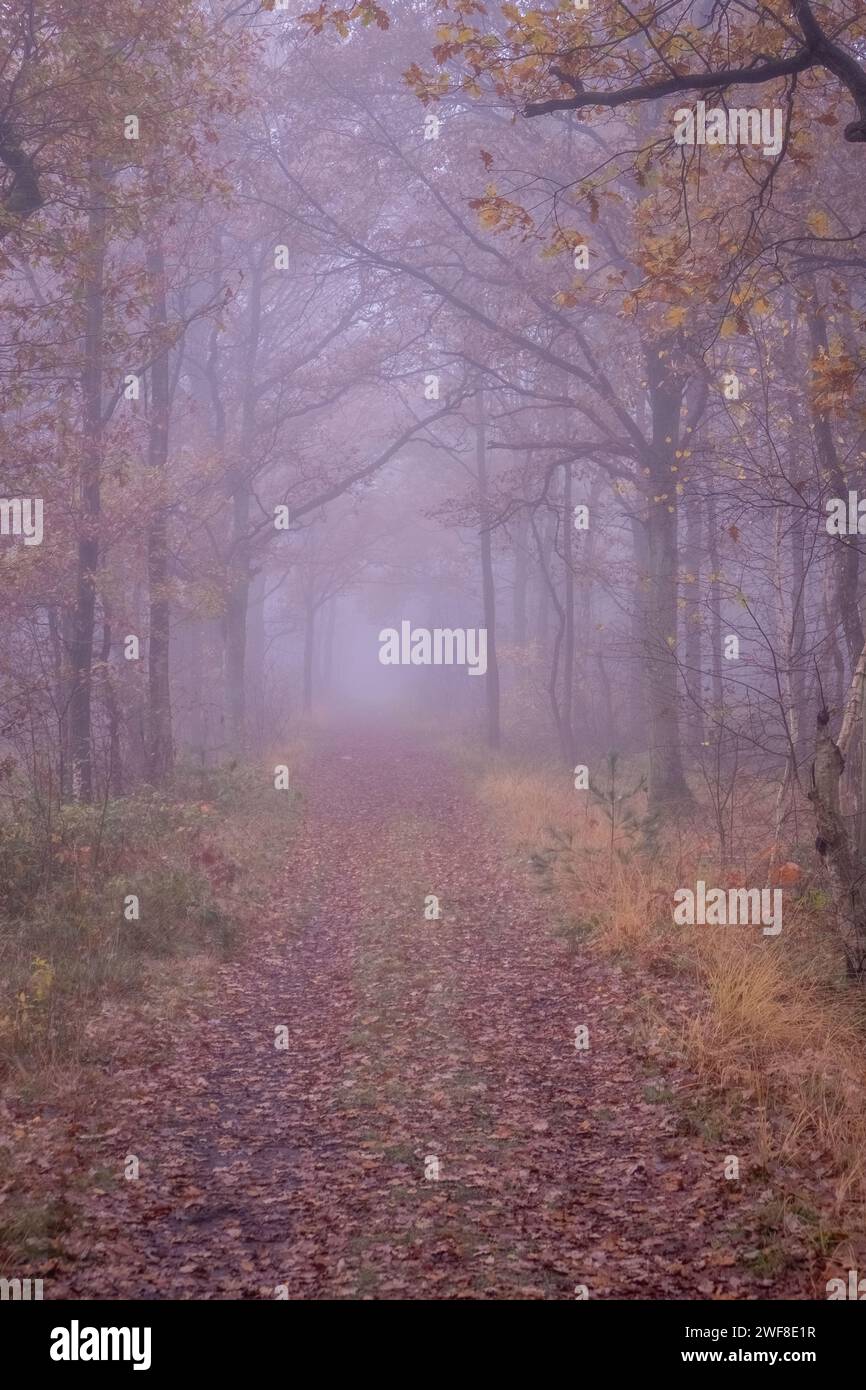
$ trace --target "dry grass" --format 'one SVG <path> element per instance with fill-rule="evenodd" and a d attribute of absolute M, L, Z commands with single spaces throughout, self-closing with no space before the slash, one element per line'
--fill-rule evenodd
<path fill-rule="evenodd" d="M 669 1036 L 663 975 L 683 975 L 695 992 L 695 1007 L 675 1028 L 675 1044 L 713 1112 L 720 1106 L 734 1128 L 747 1119 L 760 1165 L 783 1172 L 815 1175 L 821 1230 L 856 1236 L 866 1228 L 866 998 L 844 979 L 840 952 L 817 884 L 799 899 L 784 892 L 782 934 L 770 939 L 752 927 L 680 927 L 673 922 L 673 892 L 702 878 L 710 884 L 725 881 L 708 858 L 709 841 L 697 815 L 688 833 L 648 854 L 635 837 L 621 836 L 611 857 L 608 821 L 569 786 L 560 769 L 530 769 L 493 763 L 480 773 L 479 791 L 516 849 L 549 861 L 541 876 L 557 908 L 581 928 L 590 949 L 613 954 L 652 980 L 659 1023 Z M 762 887 L 766 868 L 757 854 L 743 883 Z"/>

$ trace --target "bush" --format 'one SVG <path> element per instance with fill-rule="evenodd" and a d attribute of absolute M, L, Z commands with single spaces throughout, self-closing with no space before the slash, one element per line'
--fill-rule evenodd
<path fill-rule="evenodd" d="M 129 996 L 145 987 L 152 962 L 204 954 L 223 959 L 234 950 L 259 894 L 267 892 L 268 867 L 281 857 L 295 803 L 292 794 L 262 791 L 262 770 L 233 763 L 218 769 L 181 768 L 165 790 L 146 789 L 99 806 L 63 806 L 47 817 L 43 804 L 18 796 L 14 816 L 0 817 L 0 875 L 5 886 L 0 911 L 0 1061 L 17 1064 L 74 1061 L 81 1055 L 86 1024 L 106 998 Z M 131 893 L 139 899 L 140 917 L 128 921 L 123 906 Z"/>

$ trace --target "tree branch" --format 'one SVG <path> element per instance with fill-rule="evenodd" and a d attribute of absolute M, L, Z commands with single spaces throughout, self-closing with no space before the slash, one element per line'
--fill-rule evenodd
<path fill-rule="evenodd" d="M 729 86 L 762 84 L 780 77 L 800 72 L 817 65 L 816 55 L 806 48 L 789 59 L 772 60 L 758 66 L 726 69 L 720 71 L 679 75 L 657 83 L 640 84 L 614 91 L 590 91 L 584 88 L 573 78 L 556 68 L 552 69 L 552 74 L 565 84 L 576 89 L 573 97 L 530 103 L 523 112 L 528 118 L 558 110 L 572 110 L 587 106 L 600 106 L 614 108 L 634 102 L 647 101 L 690 90 L 713 91 Z"/>
<path fill-rule="evenodd" d="M 749 66 L 678 75 L 656 82 L 648 82 L 610 91 L 591 91 L 584 88 L 580 79 L 556 67 L 551 68 L 552 75 L 574 92 L 574 96 L 527 104 L 523 114 L 529 118 L 561 110 L 575 110 L 589 106 L 614 108 L 636 102 L 649 101 L 685 91 L 715 91 L 743 85 L 758 85 L 820 66 L 833 74 L 852 96 L 858 109 L 858 119 L 847 124 L 844 130 L 845 141 L 856 143 L 866 143 L 866 72 L 854 56 L 827 35 L 814 15 L 809 0 L 794 0 L 792 8 L 805 42 L 803 47 L 788 58 L 756 60 Z"/>

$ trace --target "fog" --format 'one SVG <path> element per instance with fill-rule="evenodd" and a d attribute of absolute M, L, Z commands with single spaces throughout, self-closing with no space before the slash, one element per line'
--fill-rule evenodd
<path fill-rule="evenodd" d="M 688 1130 L 799 1188 L 804 1152 L 825 1153 L 835 1198 L 813 1193 L 822 1231 L 856 1231 L 862 1192 L 862 985 L 866 969 L 866 448 L 864 428 L 866 25 L 860 4 L 648 3 L 584 0 L 543 8 L 455 0 L 306 8 L 293 0 L 0 0 L 0 874 L 3 878 L 0 1060 L 14 1067 L 86 1067 L 109 1009 L 152 998 L 190 1077 L 201 1072 L 253 1135 L 274 1093 L 247 1057 L 217 1075 L 175 1033 L 159 961 L 217 979 L 227 1055 L 258 1027 L 258 993 L 299 1048 L 268 1181 L 299 1186 L 316 1255 L 287 1274 L 258 1263 L 255 1286 L 310 1297 L 390 1295 L 392 1249 L 413 1248 L 407 1206 L 387 1238 L 377 1227 L 404 1162 L 420 1183 L 448 1141 L 472 1174 L 466 1095 L 500 1097 L 478 1137 L 536 1135 L 538 1191 L 560 1191 L 559 1134 L 583 1154 L 569 1118 L 530 1113 L 535 1094 L 564 1094 L 552 1029 L 606 1028 L 607 1076 L 580 1093 L 588 1115 L 619 1113 L 612 1076 L 630 1077 L 621 1130 L 641 1135 L 625 1186 Z M 629 1012 L 639 977 L 658 993 L 673 1052 L 698 1086 L 760 1098 L 763 1129 L 741 1138 L 736 1117 L 645 1122 L 639 1053 L 646 1036 Z M 334 1182 L 334 1230 L 364 1212 L 305 1135 L 301 1095 L 325 1136 L 363 1170 L 364 1124 L 324 1101 L 355 1085 L 395 1109 L 369 1220 L 382 1241 L 369 1266 L 332 1240 L 313 1191 Z M 558 1264 L 565 1240 L 532 1197 L 547 1261 L 540 1275 L 514 1216 L 515 1263 L 468 1276 L 462 1253 L 441 1297 L 548 1297 L 593 1284 L 586 1269 Z M 670 1233 L 699 1230 L 706 1249 L 737 1248 L 700 1296 L 764 1298 L 759 1275 L 716 1207 L 700 1218 L 675 1188 L 654 1199 Z M 119 1294 L 157 1297 L 145 1273 L 172 1246 L 158 1211 L 136 1228 L 136 1268 L 113 1246 Z M 772 1297 L 822 1296 L 817 1254 L 786 1248 Z M 499 1009 L 531 1050 L 510 1065 L 485 1023 Z M 696 1297 L 682 1270 L 668 1277 L 645 1242 L 642 1270 L 672 1297 Z M 486 1193 L 537 1165 L 528 1150 L 512 1170 L 486 1156 Z M 58 1287 L 98 1294 L 80 1249 Z M 187 1081 L 166 1077 L 191 1133 L 199 1122 Z M 607 1217 L 592 1206 L 576 1216 L 588 1251 Z M 637 1297 L 624 1263 L 596 1292 Z M 359 1037 L 364 1084 L 340 1071 Z M 460 1092 L 436 1137 L 420 1123 Z M 228 1297 L 236 1285 L 200 1277 L 199 1296 Z M 423 1298 L 436 1261 L 399 1288 Z M 431 1051 L 441 1011 L 450 1073 Z M 471 1229 L 486 1260 L 487 1216 Z M 277 900 L 286 937 L 271 936 Z M 184 1176 L 197 1186 L 204 1150 Z"/>

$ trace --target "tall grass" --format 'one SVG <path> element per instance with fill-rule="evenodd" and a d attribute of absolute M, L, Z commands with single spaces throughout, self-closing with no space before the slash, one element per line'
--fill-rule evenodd
<path fill-rule="evenodd" d="M 623 834 L 611 855 L 608 823 L 583 796 L 572 791 L 561 769 L 511 767 L 500 760 L 477 772 L 479 793 L 550 899 L 552 928 L 581 948 L 607 953 L 653 982 L 654 1010 L 668 1040 L 672 1035 L 664 978 L 678 973 L 694 987 L 696 1004 L 685 1017 L 674 1013 L 673 1044 L 696 1077 L 707 1107 L 722 1111 L 732 1132 L 748 1116 L 762 1166 L 820 1174 L 820 1231 L 859 1232 L 866 1228 L 866 1002 L 861 991 L 846 982 L 841 954 L 820 885 L 807 885 L 800 897 L 784 892 L 782 934 L 772 939 L 749 927 L 676 926 L 673 921 L 673 890 L 703 880 L 722 885 L 726 877 L 712 862 L 711 837 L 699 811 L 687 829 L 647 848 L 638 837 Z M 755 848 L 739 882 L 762 887 L 767 868 L 759 826 L 745 828 L 744 839 Z"/>

